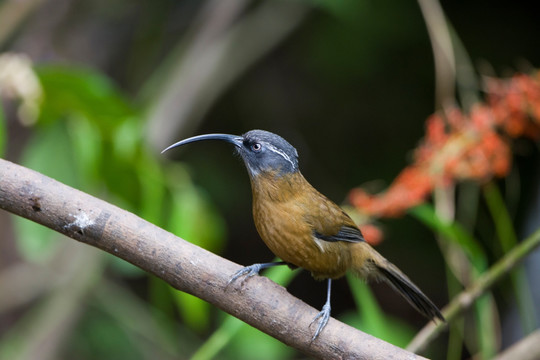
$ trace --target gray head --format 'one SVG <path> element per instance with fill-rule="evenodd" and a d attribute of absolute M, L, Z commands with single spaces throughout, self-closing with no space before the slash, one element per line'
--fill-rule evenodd
<path fill-rule="evenodd" d="M 242 157 L 250 175 L 255 176 L 261 173 L 268 172 L 276 172 L 280 176 L 298 171 L 298 155 L 296 149 L 280 136 L 264 130 L 252 130 L 240 136 L 225 134 L 209 134 L 192 137 L 178 142 L 170 146 L 162 151 L 164 152 L 172 148 L 196 141 L 209 140 L 222 140 L 233 144 L 236 148 L 237 153 Z"/>

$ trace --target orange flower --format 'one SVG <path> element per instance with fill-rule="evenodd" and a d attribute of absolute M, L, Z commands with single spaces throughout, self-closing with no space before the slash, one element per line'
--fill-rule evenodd
<path fill-rule="evenodd" d="M 508 174 L 511 164 L 511 150 L 507 139 L 526 136 L 535 140 L 540 140 L 540 72 L 533 77 L 519 74 L 508 80 L 487 78 L 484 85 L 487 90 L 486 103 L 473 106 L 469 114 L 465 114 L 457 107 L 447 109 L 442 113 L 432 114 L 426 121 L 426 135 L 414 153 L 414 163 L 401 172 L 386 191 L 379 194 L 370 194 L 359 188 L 352 190 L 349 197 L 351 203 L 359 212 L 369 217 L 393 217 L 402 215 L 406 210 L 423 202 L 428 198 L 435 186 L 442 186 L 463 180 L 487 181 L 494 177 L 502 177 Z"/>
<path fill-rule="evenodd" d="M 361 210 L 366 215 L 377 217 L 395 217 L 400 216 L 410 207 L 416 205 L 421 204 L 433 189 L 432 178 L 420 167 L 411 166 L 403 170 L 386 192 L 378 195 L 371 195 L 359 188 L 353 189 L 349 195 L 349 200 L 354 207 Z"/>
<path fill-rule="evenodd" d="M 437 145 L 443 144 L 447 140 L 448 136 L 445 130 L 445 124 L 443 118 L 437 114 L 432 114 L 426 121 L 426 141 L 432 144 Z"/>

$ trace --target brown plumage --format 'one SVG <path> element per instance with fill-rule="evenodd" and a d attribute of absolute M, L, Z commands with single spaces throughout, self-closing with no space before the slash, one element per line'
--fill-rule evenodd
<path fill-rule="evenodd" d="M 320 238 L 335 236 L 344 226 L 357 231 L 360 237 L 361 233 L 351 218 L 339 207 L 320 193 L 307 182 L 300 172 L 277 177 L 272 173 L 261 175 L 251 179 L 253 199 L 253 217 L 260 236 L 273 253 L 286 262 L 310 271 L 315 280 L 341 278 L 349 270 L 359 277 L 366 280 L 386 281 L 422 314 L 431 319 L 435 317 L 444 320 L 439 310 L 407 276 L 375 250 L 361 238 L 356 241 L 329 241 Z M 294 191 L 299 188 L 303 191 Z M 319 238 L 314 234 L 320 234 Z"/>
<path fill-rule="evenodd" d="M 330 315 L 330 298 L 331 280 L 343 277 L 348 270 L 364 280 L 385 281 L 409 302 L 415 308 L 429 319 L 445 320 L 438 309 L 407 276 L 366 243 L 359 229 L 348 215 L 340 208 L 310 185 L 299 171 L 296 149 L 279 136 L 262 130 L 253 130 L 241 136 L 222 134 L 201 135 L 178 142 L 165 150 L 191 142 L 210 139 L 224 140 L 235 145 L 247 168 L 251 181 L 253 200 L 253 216 L 256 227 L 262 239 L 272 252 L 284 262 L 255 264 L 242 269 L 232 278 L 231 282 L 242 276 L 249 277 L 259 273 L 262 268 L 282 264 L 293 265 L 310 271 L 313 277 L 318 280 L 328 279 L 327 301 L 322 310 L 314 320 L 319 323 L 312 339 L 315 340 L 326 324 Z"/>
<path fill-rule="evenodd" d="M 276 178 L 273 174 L 264 174 L 251 179 L 253 199 L 253 216 L 256 227 L 261 237 L 270 250 L 281 259 L 286 262 L 310 271 L 315 279 L 339 278 L 343 276 L 353 263 L 350 248 L 353 243 L 340 241 L 332 242 L 316 238 L 315 233 L 328 236 L 337 234 L 341 227 L 345 225 L 356 228 L 351 219 L 338 207 L 328 200 L 308 183 L 300 173 L 296 172 Z M 297 191 L 301 187 L 301 192 Z"/>

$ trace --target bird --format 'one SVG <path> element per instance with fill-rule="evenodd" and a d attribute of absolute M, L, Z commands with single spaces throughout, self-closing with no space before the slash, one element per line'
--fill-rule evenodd
<path fill-rule="evenodd" d="M 292 268 L 301 268 L 310 272 L 314 279 L 327 282 L 326 302 L 311 324 L 318 324 L 310 341 L 315 341 L 328 322 L 331 314 L 331 291 L 332 281 L 342 277 L 349 271 L 364 280 L 382 281 L 387 283 L 421 314 L 433 321 L 439 320 L 445 322 L 443 315 L 434 303 L 400 270 L 366 242 L 361 231 L 352 219 L 337 205 L 314 188 L 305 178 L 300 171 L 297 150 L 288 142 L 280 136 L 265 130 L 251 130 L 242 135 L 221 134 L 217 133 L 194 136 L 177 142 L 164 149 L 162 153 L 174 148 L 190 143 L 208 140 L 224 141 L 234 145 L 236 152 L 242 159 L 248 172 L 252 191 L 252 210 L 255 226 L 263 242 L 281 261 L 258 263 L 242 268 L 231 277 L 229 284 L 242 277 L 244 281 L 253 276 L 258 275 L 261 270 L 274 266 L 287 265 Z"/>

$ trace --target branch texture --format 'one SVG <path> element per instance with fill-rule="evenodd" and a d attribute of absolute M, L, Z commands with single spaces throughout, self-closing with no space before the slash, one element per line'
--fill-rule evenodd
<path fill-rule="evenodd" d="M 316 341 L 310 342 L 313 330 L 309 325 L 318 311 L 289 294 L 286 289 L 264 277 L 252 278 L 241 287 L 234 285 L 226 287 L 227 282 L 240 266 L 194 245 L 128 212 L 24 167 L 0 159 L 0 208 L 41 224 L 74 239 L 105 251 L 123 259 L 161 278 L 177 289 L 194 295 L 214 305 L 290 346 L 314 357 L 328 359 L 420 359 L 422 358 L 355 329 L 334 319 L 330 319 L 327 326 Z"/>

